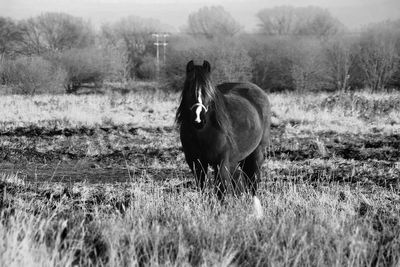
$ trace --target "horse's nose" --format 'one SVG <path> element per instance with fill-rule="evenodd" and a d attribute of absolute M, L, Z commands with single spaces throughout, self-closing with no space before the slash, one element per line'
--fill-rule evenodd
<path fill-rule="evenodd" d="M 200 116 L 195 116 L 198 114 L 192 114 L 194 115 L 193 118 L 193 122 L 194 128 L 198 130 L 203 128 L 205 126 L 206 122 L 205 114 L 202 111 L 202 113 L 198 115 Z"/>
<path fill-rule="evenodd" d="M 195 121 L 194 124 L 195 129 L 199 130 L 203 128 L 205 126 L 205 122 L 204 121 L 198 122 Z"/>

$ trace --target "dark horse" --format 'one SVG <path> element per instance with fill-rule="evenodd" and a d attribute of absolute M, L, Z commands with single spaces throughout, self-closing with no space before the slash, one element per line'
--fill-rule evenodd
<path fill-rule="evenodd" d="M 180 128 L 180 136 L 186 160 L 195 177 L 198 186 L 203 190 L 205 183 L 205 177 L 209 165 L 214 169 L 217 194 L 221 199 L 226 192 L 238 192 L 249 191 L 255 195 L 261 174 L 260 168 L 264 160 L 264 152 L 269 143 L 270 127 L 270 106 L 268 98 L 265 92 L 257 86 L 251 83 L 223 83 L 215 87 L 210 80 L 210 64 L 206 61 L 201 65 L 194 65 L 193 61 L 189 61 L 186 67 L 186 78 L 181 97 L 181 102 L 177 111 L 176 120 Z M 244 175 L 236 175 L 239 167 Z"/>

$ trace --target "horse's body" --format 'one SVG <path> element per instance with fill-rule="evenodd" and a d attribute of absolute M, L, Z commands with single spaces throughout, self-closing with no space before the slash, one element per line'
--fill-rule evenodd
<path fill-rule="evenodd" d="M 270 106 L 268 98 L 265 92 L 257 86 L 251 83 L 224 83 L 214 87 L 210 81 L 210 65 L 206 60 L 202 66 L 195 66 L 192 61 L 188 63 L 185 84 L 180 105 L 177 112 L 177 121 L 180 125 L 180 136 L 186 160 L 190 168 L 195 175 L 199 187 L 203 189 L 208 166 L 214 167 L 216 184 L 220 198 L 226 192 L 232 192 L 250 190 L 254 196 L 261 175 L 260 168 L 264 160 L 264 152 L 269 143 L 270 127 Z M 239 182 L 238 165 L 244 174 L 241 182 Z"/>

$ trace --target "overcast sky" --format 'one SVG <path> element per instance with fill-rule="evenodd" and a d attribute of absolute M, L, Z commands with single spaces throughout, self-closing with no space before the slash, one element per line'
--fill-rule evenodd
<path fill-rule="evenodd" d="M 229 12 L 244 26 L 246 30 L 251 31 L 256 29 L 257 23 L 256 13 L 263 8 L 268 8 L 281 5 L 304 6 L 314 5 L 326 8 L 336 17 L 351 29 L 357 29 L 371 22 L 376 22 L 388 19 L 400 19 L 400 0 L 246 0 L 169 0 L 59 0 L 0 0 L 0 16 L 5 16 L 17 19 L 22 19 L 34 16 L 47 11 L 63 12 L 89 19 L 96 27 L 105 22 L 112 22 L 122 17 L 130 15 L 135 15 L 143 17 L 150 17 L 158 19 L 163 23 L 173 26 L 177 31 L 186 24 L 188 15 L 202 7 L 208 5 L 221 5 Z"/>

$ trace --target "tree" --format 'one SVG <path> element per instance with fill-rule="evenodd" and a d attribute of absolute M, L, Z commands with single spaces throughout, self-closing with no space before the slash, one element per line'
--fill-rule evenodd
<path fill-rule="evenodd" d="M 87 48 L 74 48 L 70 50 L 66 50 L 59 54 L 53 58 L 55 65 L 58 64 L 67 73 L 63 84 L 67 93 L 76 93 L 83 84 L 92 83 L 97 87 L 98 87 L 102 84 L 104 79 L 110 72 L 110 63 L 103 50 L 91 47 Z"/>
<path fill-rule="evenodd" d="M 292 47 L 292 43 L 289 37 L 277 36 L 269 37 L 261 36 L 249 36 L 248 40 L 248 45 L 249 55 L 252 59 L 253 70 L 252 81 L 268 92 L 288 90 L 294 90 L 294 84 L 292 76 L 290 72 L 293 64 Z"/>
<path fill-rule="evenodd" d="M 153 54 L 154 49 L 152 33 L 159 32 L 164 32 L 169 30 L 169 27 L 161 24 L 159 20 L 143 18 L 135 16 L 129 16 L 113 24 L 106 24 L 102 26 L 102 37 L 104 38 L 106 45 L 118 50 L 122 54 L 125 59 L 125 70 L 126 68 L 125 77 L 128 78 L 133 78 L 139 74 L 140 65 L 143 63 L 143 59 L 145 55 L 150 53 Z"/>
<path fill-rule="evenodd" d="M 295 90 L 302 93 L 306 91 L 316 91 L 320 90 L 325 89 L 325 78 L 324 76 L 326 72 L 324 68 L 322 53 L 322 48 L 320 42 L 314 38 L 308 38 L 299 38 L 291 41 L 292 47 L 292 60 L 291 73 Z"/>
<path fill-rule="evenodd" d="M 352 79 L 351 71 L 355 61 L 354 54 L 352 50 L 354 43 L 354 38 L 343 36 L 336 36 L 327 41 L 324 45 L 325 64 L 327 68 L 327 73 L 328 81 L 333 89 L 344 91 L 348 89 L 350 85 L 350 79 Z"/>
<path fill-rule="evenodd" d="M 12 20 L 8 18 L 0 17 L 0 59 L 7 55 L 11 55 L 15 54 L 18 50 L 18 43 L 21 39 L 21 32 L 17 24 Z"/>
<path fill-rule="evenodd" d="M 315 8 L 315 13 L 310 12 L 309 19 L 305 21 L 303 26 L 298 26 L 298 35 L 308 35 L 320 37 L 326 37 L 335 35 L 344 31 L 345 27 L 340 21 L 335 18 L 326 10 L 320 10 L 319 8 Z"/>
<path fill-rule="evenodd" d="M 211 39 L 217 37 L 231 37 L 238 33 L 242 28 L 236 20 L 221 6 L 212 6 L 210 7 L 204 7 L 197 11 L 189 15 L 188 22 L 188 33 L 194 36 L 202 36 Z"/>
<path fill-rule="evenodd" d="M 395 48 L 399 45 L 400 39 L 400 33 L 393 23 L 389 21 L 372 25 L 362 32 L 358 45 L 357 58 L 357 63 L 362 71 L 366 84 L 373 92 L 385 88 L 389 81 L 399 68 L 399 51 Z"/>
<path fill-rule="evenodd" d="M 76 17 L 63 13 L 45 13 L 41 15 L 24 21 L 21 24 L 24 48 L 25 53 L 30 54 L 40 54 L 44 52 L 53 51 L 51 52 L 67 50 L 73 48 L 82 48 L 90 46 L 94 43 L 94 32 L 89 23 L 84 21 L 82 18 Z"/>
<path fill-rule="evenodd" d="M 261 32 L 267 35 L 311 35 L 319 37 L 324 37 L 335 34 L 344 30 L 344 26 L 326 10 L 318 7 L 302 7 L 280 6 L 278 7 L 264 9 L 258 12 L 257 16 L 260 21 L 259 25 Z"/>
<path fill-rule="evenodd" d="M 281 6 L 277 7 L 264 9 L 258 12 L 257 15 L 261 23 L 259 25 L 262 32 L 268 35 L 287 35 L 295 33 L 296 23 L 296 18 L 294 14 L 296 8 L 288 6 Z"/>
<path fill-rule="evenodd" d="M 400 19 L 397 20 L 392 22 L 392 27 L 395 33 L 399 38 L 397 38 L 396 46 L 397 62 L 398 67 L 397 68 L 393 74 L 388 82 L 388 86 L 395 88 L 400 89 L 400 23 Z"/>

